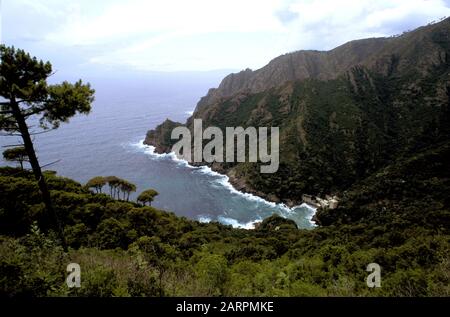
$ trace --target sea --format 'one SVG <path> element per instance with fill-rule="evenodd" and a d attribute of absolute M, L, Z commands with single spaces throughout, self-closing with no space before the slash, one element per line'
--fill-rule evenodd
<path fill-rule="evenodd" d="M 196 104 L 207 92 L 210 87 L 217 87 L 225 74 L 219 71 L 215 72 L 156 73 L 134 76 L 91 77 L 87 79 L 96 91 L 91 113 L 87 115 L 78 115 L 62 125 L 58 129 L 34 136 L 34 141 L 40 162 L 45 169 L 57 171 L 59 175 L 71 178 L 81 183 L 85 183 L 94 176 L 107 176 L 114 175 L 136 184 L 137 192 L 130 196 L 135 199 L 138 193 L 149 188 L 155 189 L 159 193 L 152 205 L 157 208 L 203 222 L 217 221 L 234 227 L 250 229 L 257 223 L 274 214 L 294 220 L 300 228 L 311 228 L 315 226 L 311 220 L 316 210 L 304 204 L 291 208 L 281 204 L 276 204 L 250 194 L 237 191 L 228 181 L 228 177 L 215 172 L 206 167 L 193 167 L 171 154 L 156 154 L 153 147 L 144 145 L 143 141 L 148 130 L 154 128 L 167 118 L 184 123 L 192 113 Z M 15 138 L 1 135 L 0 146 L 17 143 Z M 29 121 L 30 130 L 38 133 L 38 122 Z M 1 160 L 2 166 L 12 164 Z"/>

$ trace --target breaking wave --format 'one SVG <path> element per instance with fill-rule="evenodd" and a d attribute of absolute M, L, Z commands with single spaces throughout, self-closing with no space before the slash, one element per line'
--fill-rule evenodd
<path fill-rule="evenodd" d="M 195 170 L 196 173 L 200 173 L 214 177 L 217 184 L 224 187 L 234 195 L 239 195 L 247 200 L 259 203 L 271 208 L 277 209 L 282 217 L 288 218 L 294 214 L 300 209 L 306 210 L 308 211 L 307 220 L 311 226 L 315 226 L 315 224 L 312 220 L 317 209 L 304 203 L 300 205 L 292 207 L 291 208 L 282 203 L 276 203 L 268 201 L 258 196 L 252 194 L 239 191 L 231 184 L 228 176 L 214 171 L 209 166 L 192 166 L 186 161 L 177 157 L 174 152 L 160 154 L 155 152 L 155 148 L 156 147 L 144 144 L 144 140 L 131 144 L 131 146 L 158 160 L 171 160 L 180 166 L 189 168 Z M 205 222 L 218 221 L 224 224 L 232 226 L 236 228 L 253 229 L 256 223 L 261 222 L 263 219 L 258 219 L 245 223 L 241 223 L 237 220 L 233 218 L 223 216 L 219 216 L 215 219 L 204 215 L 200 215 L 196 219 L 201 222 Z"/>

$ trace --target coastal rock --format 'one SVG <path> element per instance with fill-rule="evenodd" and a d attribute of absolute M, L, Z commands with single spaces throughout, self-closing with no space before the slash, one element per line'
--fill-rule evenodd
<path fill-rule="evenodd" d="M 171 133 L 174 128 L 178 126 L 182 126 L 182 124 L 177 122 L 172 121 L 167 118 L 163 123 L 159 125 L 153 130 L 148 131 L 145 139 L 143 144 L 154 146 L 155 148 L 155 152 L 159 154 L 171 152 L 170 151 L 173 144 L 173 140 L 171 140 Z"/>
<path fill-rule="evenodd" d="M 199 101 L 193 115 L 184 124 L 191 130 L 194 118 L 202 119 L 204 129 L 210 126 L 227 127 L 248 126 L 261 127 L 276 126 L 280 128 L 280 169 L 272 175 L 260 175 L 258 163 L 241 168 L 242 164 L 213 164 L 211 169 L 227 174 L 235 188 L 276 202 L 283 202 L 291 206 L 301 203 L 303 194 L 322 196 L 328 193 L 340 193 L 398 158 L 406 149 L 419 148 L 435 140 L 430 139 L 439 131 L 446 131 L 446 106 L 450 98 L 450 63 L 450 18 L 391 38 L 375 38 L 353 41 L 326 52 L 314 51 L 299 51 L 277 57 L 264 67 L 254 71 L 248 69 L 225 77 L 217 88 L 212 89 Z M 168 120 L 147 134 L 145 143 L 155 146 L 158 153 L 168 151 L 172 144 L 170 140 L 170 129 L 181 124 Z M 338 207 L 338 202 L 330 202 L 333 208 Z"/>

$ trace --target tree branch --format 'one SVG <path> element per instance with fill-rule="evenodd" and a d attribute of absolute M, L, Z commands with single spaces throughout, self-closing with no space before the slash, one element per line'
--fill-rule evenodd
<path fill-rule="evenodd" d="M 45 107 L 41 107 L 43 108 L 36 108 L 32 111 L 26 111 L 28 110 L 23 111 L 23 116 L 26 118 L 35 114 L 37 114 L 43 111 L 44 109 L 45 111 Z"/>
<path fill-rule="evenodd" d="M 14 131 L 19 131 L 18 127 L 9 126 L 1 127 L 0 125 L 0 130 L 11 131 L 11 130 Z"/>
<path fill-rule="evenodd" d="M 50 77 L 56 74 L 57 72 L 57 70 L 54 70 L 53 72 L 48 75 L 48 77 Z"/>
<path fill-rule="evenodd" d="M 43 168 L 44 168 L 57 163 L 61 161 L 61 159 L 59 159 L 55 161 L 44 165 L 40 167 Z"/>
<path fill-rule="evenodd" d="M 23 103 L 38 103 L 46 101 L 44 100 L 38 100 L 32 99 L 34 100 L 28 99 L 23 99 L 19 100 L 16 100 L 16 101 L 18 104 Z"/>
<path fill-rule="evenodd" d="M 34 136 L 35 135 L 44 134 L 49 132 L 53 132 L 51 131 L 58 129 L 56 128 L 52 128 L 50 129 L 38 132 L 32 132 L 29 134 Z"/>
<path fill-rule="evenodd" d="M 19 137 L 23 136 L 19 133 L 13 133 L 7 132 L 5 133 L 0 133 L 0 136 L 12 137 L 13 136 Z"/>
<path fill-rule="evenodd" d="M 9 145 L 4 145 L 2 146 L 3 148 L 14 147 L 24 146 L 24 144 L 11 144 Z"/>

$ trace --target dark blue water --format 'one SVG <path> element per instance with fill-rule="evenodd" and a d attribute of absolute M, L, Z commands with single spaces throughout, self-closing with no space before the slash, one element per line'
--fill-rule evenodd
<path fill-rule="evenodd" d="M 172 120 L 184 122 L 200 98 L 211 87 L 217 87 L 223 74 L 156 75 L 152 77 L 129 79 L 89 79 L 96 91 L 96 97 L 91 114 L 87 116 L 78 116 L 54 131 L 34 137 L 41 165 L 59 161 L 46 168 L 57 171 L 59 175 L 69 177 L 84 183 L 92 177 L 114 175 L 128 180 L 137 185 L 137 192 L 150 188 L 156 189 L 159 194 L 152 205 L 165 210 L 172 211 L 179 215 L 203 221 L 218 221 L 236 226 L 249 228 L 254 223 L 276 213 L 296 221 L 300 227 L 307 228 L 312 226 L 310 220 L 314 210 L 304 206 L 291 209 L 284 206 L 268 202 L 254 196 L 237 192 L 228 182 L 226 177 L 213 172 L 206 168 L 193 168 L 169 155 L 155 155 L 150 147 L 143 146 L 142 142 L 147 131 L 168 118 Z M 15 142 L 10 138 L 1 136 L 0 141 L 2 145 Z"/>

